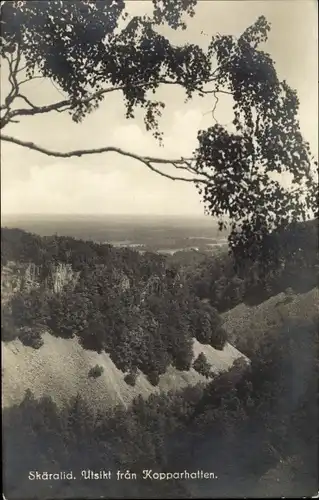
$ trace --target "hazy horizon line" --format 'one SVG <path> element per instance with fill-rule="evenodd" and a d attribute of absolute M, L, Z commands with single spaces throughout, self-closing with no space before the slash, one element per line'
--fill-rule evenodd
<path fill-rule="evenodd" d="M 93 214 L 82 213 L 66 214 L 60 213 L 1 213 L 1 218 L 30 218 L 34 217 L 41 218 L 74 218 L 72 217 L 80 218 L 119 217 L 146 217 L 150 218 L 154 217 L 171 218 L 175 217 L 184 218 L 216 218 L 212 216 L 207 214 L 174 214 L 156 213 L 152 214 L 138 213 L 92 213 Z"/>

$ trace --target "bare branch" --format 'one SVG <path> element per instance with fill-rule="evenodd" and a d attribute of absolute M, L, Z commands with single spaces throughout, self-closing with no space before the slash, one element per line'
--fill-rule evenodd
<path fill-rule="evenodd" d="M 216 98 L 216 94 L 219 93 L 228 95 L 232 95 L 234 94 L 230 91 L 228 91 L 221 89 L 212 89 L 208 90 L 200 90 L 201 93 L 206 94 L 214 94 Z"/>
<path fill-rule="evenodd" d="M 37 107 L 32 103 L 31 102 L 27 97 L 19 93 L 18 93 L 16 97 L 17 98 L 19 98 L 25 101 L 32 109 L 36 109 Z"/>
<path fill-rule="evenodd" d="M 26 64 L 17 70 L 17 74 L 27 69 L 28 65 Z"/>
<path fill-rule="evenodd" d="M 32 81 L 38 79 L 45 79 L 45 77 L 41 75 L 35 75 L 29 78 L 27 78 L 21 81 L 19 81 L 19 87 L 24 84 Z"/>
<path fill-rule="evenodd" d="M 17 72 L 18 68 L 21 58 L 21 47 L 19 43 L 18 45 L 17 51 L 17 55 L 15 59 L 13 59 L 13 57 L 7 59 L 9 64 L 9 80 L 12 86 L 11 92 L 9 94 L 6 99 L 6 103 L 8 108 L 18 93 L 19 89 L 17 79 Z"/>
<path fill-rule="evenodd" d="M 171 180 L 177 181 L 175 180 L 189 182 L 195 183 L 193 182 L 199 182 L 199 180 L 195 180 L 195 179 L 181 177 L 173 176 L 164 172 L 159 170 L 155 167 L 149 162 L 145 161 L 141 158 L 140 161 L 142 161 L 149 169 L 158 174 Z M 174 162 L 173 165 L 175 165 Z"/>
<path fill-rule="evenodd" d="M 215 102 L 212 110 L 209 111 L 203 114 L 203 116 L 204 116 L 211 113 L 214 120 L 217 124 L 217 119 L 215 117 L 215 113 L 217 105 L 219 101 L 219 99 L 217 95 L 216 96 L 217 91 L 216 91 L 211 92 L 213 93 L 215 98 Z"/>
<path fill-rule="evenodd" d="M 184 165 L 180 165 L 176 163 L 173 163 L 174 167 L 177 169 L 185 170 L 193 174 L 197 174 L 198 173 L 195 168 L 190 165 L 185 159 L 184 161 Z"/>
<path fill-rule="evenodd" d="M 17 55 L 15 59 L 14 59 L 12 54 L 9 56 L 5 54 L 3 59 L 7 60 L 9 69 L 9 75 L 8 79 L 11 85 L 11 89 L 4 102 L 4 105 L 1 106 L 1 110 L 6 110 L 5 115 L 1 119 L 1 128 L 11 120 L 10 111 L 10 107 L 13 102 L 17 96 L 19 92 L 19 85 L 17 79 L 17 74 L 19 66 L 21 59 L 21 47 L 18 43 L 17 51 Z"/>
<path fill-rule="evenodd" d="M 145 165 L 151 170 L 168 179 L 196 183 L 206 183 L 205 179 L 199 178 L 188 178 L 170 175 L 159 170 L 154 164 L 170 165 L 169 164 L 179 168 L 193 159 L 185 159 L 181 158 L 177 159 L 169 159 L 144 156 L 139 155 L 132 152 L 129 152 L 117 147 L 111 146 L 107 146 L 99 148 L 91 149 L 75 150 L 67 152 L 62 152 L 49 150 L 43 147 L 39 146 L 32 142 L 23 141 L 14 137 L 1 134 L 0 139 L 3 141 L 15 144 L 41 153 L 50 156 L 62 158 L 79 157 L 87 155 L 106 153 L 114 152 L 124 156 L 129 157 L 143 163 Z M 196 170 L 188 170 L 195 175 Z"/>

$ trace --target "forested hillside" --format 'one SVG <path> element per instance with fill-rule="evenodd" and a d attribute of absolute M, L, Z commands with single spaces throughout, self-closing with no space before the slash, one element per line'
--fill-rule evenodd
<path fill-rule="evenodd" d="M 199 298 L 208 300 L 210 304 L 220 312 L 226 311 L 243 302 L 250 304 L 257 304 L 289 288 L 295 293 L 304 293 L 310 290 L 318 284 L 319 261 L 318 256 L 318 220 L 314 220 L 303 223 L 292 224 L 285 231 L 277 231 L 270 235 L 262 249 L 262 253 L 254 258 L 247 258 L 235 262 L 233 255 L 222 252 L 212 256 L 202 254 L 196 258 L 190 259 L 190 262 L 185 264 L 185 259 L 180 259 L 187 275 L 189 284 Z"/>
<path fill-rule="evenodd" d="M 223 349 L 227 336 L 220 313 L 233 308 L 242 302 L 259 303 L 281 292 L 304 293 L 317 286 L 318 256 L 316 243 L 317 233 L 317 220 L 294 226 L 280 235 L 272 236 L 267 252 L 271 255 L 266 272 L 261 273 L 259 261 L 246 260 L 239 269 L 230 255 L 222 253 L 186 263 L 182 256 L 174 260 L 152 253 L 140 254 L 134 250 L 58 236 L 42 237 L 16 229 L 2 229 L 2 340 L 9 341 L 18 337 L 24 344 L 39 348 L 42 344 L 41 335 L 45 330 L 66 340 L 77 336 L 83 348 L 109 354 L 116 367 L 126 374 L 126 381 L 133 386 L 139 371 L 146 375 L 151 384 L 158 385 L 160 375 L 164 374 L 170 365 L 183 372 L 194 366 L 205 372 L 205 358 L 193 363 L 193 339 L 217 349 Z"/>
<path fill-rule="evenodd" d="M 4 410 L 6 472 L 5 477 L 6 489 L 18 497 L 22 491 L 29 496 L 39 493 L 39 486 L 28 480 L 28 471 L 47 469 L 54 471 L 72 469 L 78 479 L 82 469 L 129 470 L 137 474 L 137 481 L 83 481 L 54 482 L 50 493 L 58 497 L 105 497 L 162 498 L 166 495 L 172 498 L 202 498 L 230 496 L 246 496 L 253 491 L 257 498 L 267 492 L 270 497 L 283 495 L 287 497 L 309 495 L 317 486 L 317 464 L 316 442 L 313 434 L 317 424 L 317 390 L 318 364 L 316 357 L 318 346 L 316 321 L 301 322 L 295 321 L 280 332 L 274 331 L 261 345 L 252 360 L 251 368 L 243 375 L 236 367 L 213 380 L 205 389 L 200 386 L 169 393 L 151 396 L 146 402 L 139 396 L 128 410 L 121 406 L 101 411 L 89 406 L 80 394 L 68 402 L 61 411 L 49 395 L 37 401 L 28 390 L 22 403 Z M 146 469 L 158 473 L 204 470 L 215 471 L 217 481 L 173 481 L 143 480 L 142 471 Z M 48 487 L 43 481 L 40 492 L 48 495 Z M 281 472 L 280 467 L 285 467 L 285 476 Z M 17 474 L 21 479 L 18 485 L 16 481 Z"/>
<path fill-rule="evenodd" d="M 61 237 L 43 238 L 17 230 L 2 229 L 2 264 L 4 301 L 2 314 L 3 340 L 10 341 L 17 337 L 25 344 L 38 348 L 42 345 L 41 334 L 48 329 L 53 335 L 69 339 L 77 335 L 83 348 L 108 353 L 115 366 L 127 374 L 127 382 L 134 386 L 138 369 L 145 374 L 153 385 L 157 385 L 161 376 L 170 364 L 178 370 L 189 370 L 193 362 L 193 338 L 216 349 L 223 349 L 227 339 L 218 312 L 210 305 L 202 302 L 188 285 L 184 275 L 178 269 L 167 266 L 164 258 L 152 253 L 142 255 L 129 249 L 118 249 L 110 246 Z"/>
<path fill-rule="evenodd" d="M 318 337 L 317 278 L 316 222 L 295 228 L 294 236 L 284 234 L 277 261 L 281 264 L 260 275 L 256 264 L 247 275 L 237 269 L 228 253 L 187 259 L 186 254 L 172 258 L 55 236 L 42 238 L 17 229 L 2 229 L 2 339 L 5 344 L 5 392 L 16 390 L 17 378 L 34 376 L 47 381 L 40 398 L 30 390 L 15 403 L 14 399 L 4 410 L 6 472 L 5 476 L 6 490 L 17 495 L 48 495 L 48 485 L 39 486 L 28 480 L 28 470 L 73 469 L 77 475 L 84 468 L 136 471 L 138 478 L 134 483 L 109 481 L 106 495 L 114 497 L 162 498 L 166 496 L 177 498 L 223 496 L 262 494 L 266 488 L 269 496 L 303 495 L 316 487 L 317 475 L 316 445 L 313 435 L 317 420 Z M 203 469 L 215 472 L 218 478 L 214 483 L 199 481 L 146 481 L 141 478 L 143 468 L 161 473 Z M 86 482 L 80 481 L 56 482 L 50 492 L 61 498 L 69 496 L 105 496 L 105 481 Z M 79 362 L 74 345 L 90 356 L 108 356 L 109 361 L 84 373 L 87 389 L 78 384 Z M 118 372 L 125 381 L 130 404 L 97 405 L 96 390 L 110 402 L 119 380 Z M 250 367 L 234 355 L 231 362 L 216 370 L 210 363 L 217 359 L 213 351 L 223 356 L 231 348 L 228 339 L 250 357 Z M 57 404 L 54 392 L 59 383 L 67 396 Z M 58 345 L 73 343 L 68 361 Z M 175 380 L 174 389 L 161 391 L 163 380 Z M 158 392 L 148 390 L 148 399 L 137 394 L 147 384 Z M 177 373 L 181 373 L 185 383 L 179 383 Z M 198 371 L 198 383 L 190 377 Z M 23 345 L 15 352 L 10 346 Z M 33 362 L 35 370 L 27 372 Z M 16 474 L 22 478 L 17 486 Z"/>

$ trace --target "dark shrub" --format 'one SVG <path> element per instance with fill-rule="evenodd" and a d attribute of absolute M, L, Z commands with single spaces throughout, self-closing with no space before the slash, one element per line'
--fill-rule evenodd
<path fill-rule="evenodd" d="M 138 374 L 137 373 L 136 371 L 132 371 L 125 375 L 124 380 L 127 384 L 133 387 L 135 386 L 137 379 Z"/>
<path fill-rule="evenodd" d="M 212 335 L 212 337 L 210 345 L 216 349 L 219 350 L 223 350 L 224 346 L 227 341 L 227 333 L 224 329 L 223 327 L 220 327 L 216 329 Z"/>
<path fill-rule="evenodd" d="M 200 353 L 196 359 L 193 364 L 193 368 L 200 374 L 208 378 L 211 376 L 211 367 L 207 360 L 207 359 L 204 353 Z"/>
<path fill-rule="evenodd" d="M 152 372 L 147 375 L 147 379 L 153 386 L 157 386 L 160 380 L 159 374 L 156 372 Z"/>
<path fill-rule="evenodd" d="M 101 366 L 97 364 L 89 370 L 88 376 L 95 379 L 101 376 L 104 371 L 104 368 Z"/>
<path fill-rule="evenodd" d="M 35 349 L 39 349 L 44 343 L 43 338 L 42 340 L 41 332 L 38 330 L 32 329 L 28 327 L 22 327 L 19 334 L 18 338 L 25 346 L 29 346 Z"/>

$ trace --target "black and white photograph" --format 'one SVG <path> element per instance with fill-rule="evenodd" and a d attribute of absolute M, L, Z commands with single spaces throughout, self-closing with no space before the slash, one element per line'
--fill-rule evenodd
<path fill-rule="evenodd" d="M 298 498 L 318 498 L 319 308 L 318 270 L 318 3 L 314 0 L 6 0 L 0 2 L 1 103 L 0 108 L 1 180 L 1 323 L 3 474 L 3 500 Z"/>

